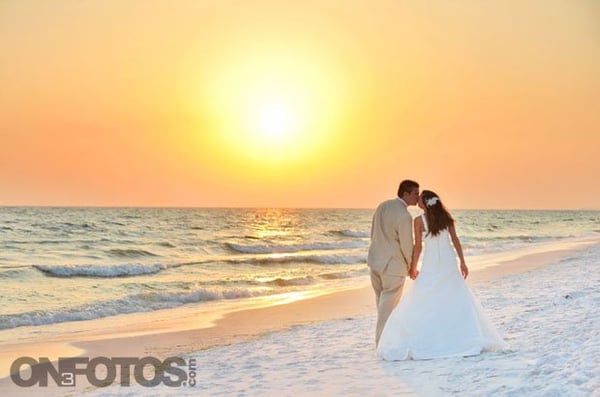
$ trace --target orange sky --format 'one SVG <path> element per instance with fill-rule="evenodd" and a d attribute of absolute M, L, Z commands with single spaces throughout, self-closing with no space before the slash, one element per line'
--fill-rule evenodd
<path fill-rule="evenodd" d="M 342 0 L 244 1 L 0 0 L 0 205 L 292 207 L 375 207 L 379 201 L 394 196 L 399 180 L 409 177 L 438 192 L 450 208 L 600 208 L 600 4 L 594 0 L 552 1 L 346 1 Z"/>

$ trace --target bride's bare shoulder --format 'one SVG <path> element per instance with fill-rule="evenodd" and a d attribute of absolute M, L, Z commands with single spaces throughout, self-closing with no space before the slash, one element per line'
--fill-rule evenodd
<path fill-rule="evenodd" d="M 414 219 L 414 224 L 415 228 L 423 228 L 423 220 L 421 216 L 419 216 Z"/>

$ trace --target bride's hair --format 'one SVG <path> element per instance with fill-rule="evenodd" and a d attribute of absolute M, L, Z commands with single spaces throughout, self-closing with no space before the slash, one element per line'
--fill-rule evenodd
<path fill-rule="evenodd" d="M 436 236 L 443 230 L 453 225 L 455 221 L 447 209 L 446 209 L 438 195 L 432 191 L 428 190 L 423 190 L 421 194 L 421 199 L 424 205 L 425 209 L 424 208 L 428 229 L 431 236 Z"/>

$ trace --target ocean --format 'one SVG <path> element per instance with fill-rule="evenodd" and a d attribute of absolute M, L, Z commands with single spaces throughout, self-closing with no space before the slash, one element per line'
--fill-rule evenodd
<path fill-rule="evenodd" d="M 289 292 L 363 285 L 368 284 L 367 256 L 372 209 L 226 209 L 174 208 L 70 208 L 0 207 L 0 330 L 101 318 L 129 313 L 144 312 L 221 300 L 241 300 L 257 296 L 274 295 Z M 600 211 L 457 210 L 453 212 L 468 263 L 478 263 L 477 258 L 522 250 L 543 250 L 552 244 L 598 238 L 600 234 Z M 411 208 L 415 217 L 421 211 Z"/>

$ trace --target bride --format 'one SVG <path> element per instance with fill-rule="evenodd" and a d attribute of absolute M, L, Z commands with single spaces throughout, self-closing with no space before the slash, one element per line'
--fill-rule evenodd
<path fill-rule="evenodd" d="M 424 210 L 424 214 L 414 220 L 415 244 L 410 271 L 411 278 L 415 280 L 414 285 L 408 289 L 388 318 L 377 347 L 377 355 L 385 360 L 428 359 L 445 357 L 478 355 L 483 351 L 487 351 L 506 348 L 506 344 L 485 315 L 482 308 L 464 280 L 468 275 L 468 269 L 465 262 L 460 242 L 454 227 L 454 220 L 442 203 L 438 195 L 431 191 L 426 190 L 421 193 L 418 205 Z M 423 240 L 425 244 L 420 274 L 416 268 L 422 249 Z M 458 267 L 454 249 L 460 258 L 460 273 Z"/>

